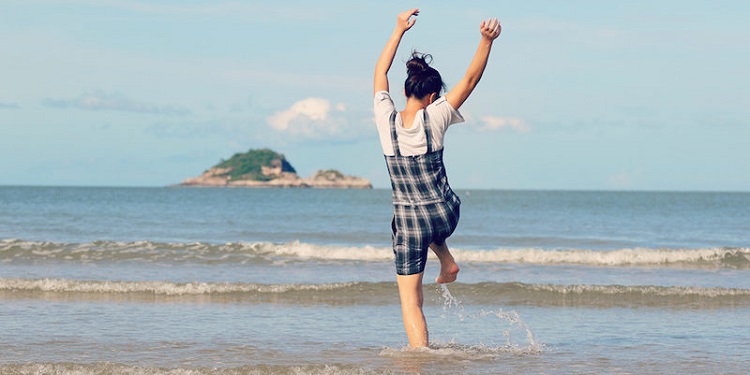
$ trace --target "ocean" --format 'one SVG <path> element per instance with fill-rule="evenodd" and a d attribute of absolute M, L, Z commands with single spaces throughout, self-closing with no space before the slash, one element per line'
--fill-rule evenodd
<path fill-rule="evenodd" d="M 531 191 L 456 190 L 462 200 L 460 226 L 448 242 L 461 268 L 457 282 L 443 287 L 433 283 L 439 268 L 436 257 L 427 262 L 424 308 L 431 338 L 431 349 L 408 350 L 401 316 L 390 243 L 390 190 L 48 187 L 0 187 L 0 374 L 644 374 L 750 374 L 750 193 Z"/>

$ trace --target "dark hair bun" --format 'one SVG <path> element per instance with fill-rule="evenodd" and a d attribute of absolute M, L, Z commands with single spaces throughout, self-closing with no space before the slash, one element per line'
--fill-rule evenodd
<path fill-rule="evenodd" d="M 408 76 L 404 86 L 406 97 L 414 97 L 421 99 L 430 94 L 435 93 L 439 96 L 440 92 L 446 88 L 438 71 L 429 65 L 432 61 L 432 56 L 428 54 L 424 54 L 414 51 L 410 59 L 406 64 Z"/>
<path fill-rule="evenodd" d="M 412 54 L 411 59 L 406 63 L 407 73 L 409 76 L 422 73 L 429 70 L 430 68 L 429 64 L 432 62 L 432 56 L 429 54 L 424 54 L 414 51 Z"/>

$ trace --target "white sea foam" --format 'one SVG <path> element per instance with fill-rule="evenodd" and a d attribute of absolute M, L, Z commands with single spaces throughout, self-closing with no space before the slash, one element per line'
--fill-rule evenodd
<path fill-rule="evenodd" d="M 355 365 L 309 365 L 305 366 L 293 365 L 250 365 L 234 368 L 210 367 L 167 368 L 134 366 L 105 362 L 99 363 L 38 363 L 6 364 L 0 365 L 0 374 L 36 375 L 40 374 L 51 375 L 96 375 L 100 374 L 123 375 L 270 375 L 391 375 L 394 373 L 387 370 L 380 371 L 368 370 Z M 292 356 L 284 359 L 290 363 L 294 363 L 296 358 Z"/>
<path fill-rule="evenodd" d="M 523 263 L 536 264 L 576 264 L 598 266 L 645 266 L 668 265 L 725 265 L 725 263 L 735 261 L 738 266 L 750 266 L 750 249 L 746 248 L 675 249 L 634 248 L 607 251 L 603 250 L 555 250 L 533 249 L 499 249 L 488 251 L 474 251 L 456 250 L 454 254 L 458 261 L 469 262 Z"/>
<path fill-rule="evenodd" d="M 363 282 L 304 284 L 274 284 L 201 282 L 179 283 L 164 281 L 116 281 L 100 280 L 0 278 L 0 292 L 15 292 L 67 294 L 157 296 L 231 296 L 250 300 L 283 297 L 292 302 L 307 301 L 315 302 L 326 301 L 358 301 L 362 303 L 379 303 L 393 300 L 393 282 Z M 635 285 L 631 286 L 615 285 L 591 285 L 531 284 L 512 282 L 501 283 L 486 282 L 477 284 L 452 284 L 451 288 L 476 301 L 495 301 L 501 300 L 541 303 L 557 303 L 559 298 L 575 297 L 581 304 L 594 303 L 600 300 L 620 300 L 628 304 L 682 304 L 687 302 L 720 300 L 724 302 L 746 304 L 750 301 L 750 289 Z M 468 316 L 463 310 L 463 301 L 454 298 L 444 285 L 436 291 L 441 294 L 444 313 L 458 316 L 459 320 Z"/>
<path fill-rule="evenodd" d="M 575 264 L 597 266 L 658 266 L 681 265 L 750 267 L 750 248 L 724 248 L 718 247 L 705 249 L 662 249 L 640 248 L 613 250 L 589 250 L 579 249 L 567 250 L 523 249 L 465 250 L 459 248 L 452 251 L 459 262 L 514 263 L 545 264 Z M 294 242 L 285 244 L 264 244 L 260 247 L 268 254 L 287 257 L 314 259 L 382 261 L 392 259 L 392 250 L 388 248 L 381 248 L 369 246 L 361 247 L 345 247 Z M 430 258 L 435 258 L 434 254 L 429 252 Z"/>
<path fill-rule="evenodd" d="M 401 358 L 421 358 L 427 360 L 436 360 L 440 359 L 447 360 L 467 361 L 476 360 L 493 360 L 508 354 L 520 355 L 535 354 L 541 353 L 544 349 L 543 345 L 538 344 L 530 345 L 519 345 L 515 344 L 501 345 L 475 344 L 462 344 L 454 342 L 443 342 L 439 340 L 432 340 L 429 348 L 411 348 L 407 347 L 399 348 L 384 348 L 379 354 L 384 357 Z"/>
<path fill-rule="evenodd" d="M 724 288 L 683 287 L 679 286 L 652 286 L 648 285 L 644 286 L 602 285 L 567 285 L 545 284 L 519 284 L 529 291 L 540 292 L 548 292 L 563 295 L 634 295 L 664 297 L 706 297 L 710 298 L 725 297 L 750 297 L 750 289 Z"/>
<path fill-rule="evenodd" d="M 243 263 L 259 261 L 283 262 L 309 259 L 337 261 L 391 261 L 393 256 L 390 247 L 362 246 L 347 246 L 305 243 L 297 241 L 286 243 L 273 243 L 263 242 L 249 243 L 241 242 L 221 244 L 197 243 L 160 243 L 147 241 L 127 242 L 99 241 L 88 243 L 63 243 L 14 240 L 0 240 L 0 262 L 47 259 L 54 260 L 91 262 L 104 261 L 141 261 L 209 263 Z M 458 262 L 550 264 L 574 264 L 594 266 L 615 266 L 619 267 L 636 266 L 666 267 L 673 266 L 750 268 L 750 248 L 727 248 L 723 247 L 696 249 L 648 248 L 633 248 L 614 250 L 570 249 L 563 250 L 530 248 L 522 249 L 510 249 L 504 248 L 471 250 L 458 248 L 452 250 Z"/>
<path fill-rule="evenodd" d="M 296 242 L 281 244 L 264 244 L 262 248 L 270 254 L 281 256 L 309 259 L 350 260 L 379 261 L 388 260 L 392 260 L 392 250 L 387 248 L 368 246 L 359 247 L 343 246 L 320 245 Z"/>
<path fill-rule="evenodd" d="M 177 283 L 162 281 L 114 281 L 53 279 L 44 278 L 46 279 L 0 279 L 0 290 L 15 291 L 25 291 L 71 293 L 141 293 L 170 296 L 183 295 L 227 294 L 236 293 L 269 294 L 276 294 L 300 291 L 322 291 L 344 289 L 357 283 L 303 284 L 266 284 L 244 283 L 209 283 L 205 282 L 183 283 Z"/>

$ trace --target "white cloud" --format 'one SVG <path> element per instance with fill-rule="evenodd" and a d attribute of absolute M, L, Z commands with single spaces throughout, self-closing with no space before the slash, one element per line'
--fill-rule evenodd
<path fill-rule="evenodd" d="M 101 91 L 89 94 L 85 94 L 73 99 L 45 99 L 42 104 L 49 107 L 66 108 L 70 107 L 85 110 L 98 111 L 105 110 L 142 113 L 176 115 L 183 115 L 191 113 L 188 109 L 181 107 L 168 105 L 166 106 L 161 106 L 150 103 L 135 101 L 119 93 L 105 93 Z"/>
<path fill-rule="evenodd" d="M 621 189 L 625 189 L 632 188 L 637 181 L 640 180 L 641 173 L 639 169 L 635 171 L 621 171 L 612 175 L 607 178 L 607 183 L 610 188 Z"/>
<path fill-rule="evenodd" d="M 478 129 L 481 131 L 493 131 L 500 130 L 504 128 L 509 128 L 518 132 L 528 132 L 532 129 L 525 121 L 520 118 L 510 117 L 484 116 L 479 119 L 483 125 L 483 126 Z"/>
<path fill-rule="evenodd" d="M 608 184 L 610 187 L 621 188 L 626 188 L 631 187 L 633 183 L 631 175 L 626 172 L 621 172 L 616 174 L 609 176 L 608 180 Z"/>
<path fill-rule="evenodd" d="M 294 136 L 301 136 L 311 138 L 322 138 L 322 136 L 339 136 L 346 132 L 345 125 L 346 121 L 342 115 L 346 110 L 346 106 L 340 103 L 333 106 L 327 99 L 317 98 L 312 97 L 295 102 L 289 109 L 278 112 L 267 118 L 267 122 L 274 130 L 287 133 Z"/>
<path fill-rule="evenodd" d="M 15 103 L 4 103 L 0 102 L 0 109 L 19 109 L 20 107 Z"/>

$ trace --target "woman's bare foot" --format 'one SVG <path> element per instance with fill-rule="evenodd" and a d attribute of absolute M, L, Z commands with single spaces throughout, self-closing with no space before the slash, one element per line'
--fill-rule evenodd
<path fill-rule="evenodd" d="M 449 262 L 441 262 L 441 270 L 439 275 L 436 279 L 436 282 L 441 284 L 454 282 L 457 278 L 457 275 L 460 270 L 458 265 L 452 260 Z"/>
<path fill-rule="evenodd" d="M 429 246 L 437 256 L 441 265 L 441 269 L 440 273 L 436 279 L 436 282 L 441 284 L 454 282 L 456 279 L 459 271 L 459 267 L 455 261 L 446 244 L 444 243 L 439 245 L 432 243 Z"/>

